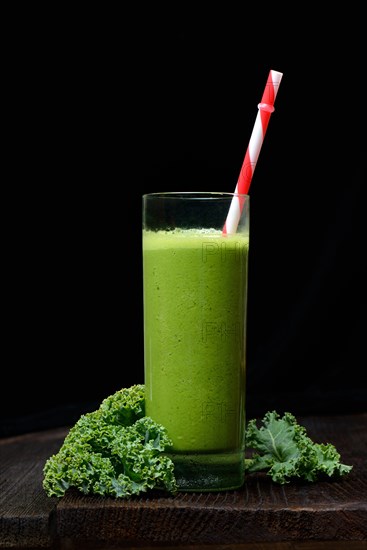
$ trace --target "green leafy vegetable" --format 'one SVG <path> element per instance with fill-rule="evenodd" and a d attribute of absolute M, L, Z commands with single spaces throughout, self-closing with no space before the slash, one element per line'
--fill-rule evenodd
<path fill-rule="evenodd" d="M 352 467 L 340 463 L 340 455 L 332 444 L 321 444 L 315 443 L 308 437 L 305 427 L 298 424 L 296 418 L 291 414 L 287 412 L 281 417 L 275 410 L 265 414 L 259 429 L 255 419 L 249 421 L 246 430 L 246 448 L 254 450 L 252 457 L 245 459 L 245 468 L 247 473 L 265 471 L 275 483 L 285 484 L 296 478 L 312 482 L 325 477 L 339 477 L 349 473 Z"/>
<path fill-rule="evenodd" d="M 48 496 L 62 497 L 69 487 L 74 487 L 86 494 L 96 494 L 117 497 L 128 497 L 152 489 L 162 489 L 171 492 L 176 492 L 176 482 L 173 471 L 173 462 L 162 452 L 172 444 L 164 427 L 156 423 L 149 417 L 145 417 L 144 394 L 144 385 L 136 385 L 121 390 L 105 399 L 98 410 L 81 416 L 73 428 L 69 431 L 59 452 L 48 459 L 44 467 L 43 486 Z"/>
<path fill-rule="evenodd" d="M 164 452 L 173 444 L 165 428 L 145 415 L 145 385 L 135 385 L 121 390 L 103 400 L 98 410 L 82 415 L 66 437 L 58 453 L 50 457 L 44 465 L 43 486 L 48 496 L 62 497 L 68 488 L 73 487 L 85 494 L 93 494 L 124 498 L 154 489 L 162 489 L 174 494 L 178 490 L 174 473 L 174 463 Z M 298 478 L 312 482 L 324 477 L 337 477 L 348 473 L 352 467 L 340 463 L 340 456 L 333 445 L 313 443 L 307 435 L 305 428 L 297 423 L 296 418 L 288 412 L 281 419 L 277 411 L 265 414 L 259 429 L 255 420 L 249 420 L 246 431 L 246 447 L 254 451 L 251 458 L 245 458 L 245 469 L 248 474 L 261 471 L 265 472 L 277 483 L 284 484 Z"/>

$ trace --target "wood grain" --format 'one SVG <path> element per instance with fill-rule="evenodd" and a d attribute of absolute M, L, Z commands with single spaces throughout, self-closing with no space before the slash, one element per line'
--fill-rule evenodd
<path fill-rule="evenodd" d="M 352 465 L 353 469 L 348 475 L 336 481 L 320 481 L 316 483 L 293 483 L 283 486 L 275 484 L 265 475 L 249 475 L 241 490 L 212 493 L 179 493 L 175 496 L 154 492 L 126 500 L 83 495 L 72 489 L 61 499 L 46 497 L 42 487 L 42 470 L 46 459 L 60 448 L 67 431 L 60 429 L 0 440 L 0 548 L 27 547 L 69 549 L 96 548 L 180 548 L 226 548 L 256 550 L 271 548 L 275 550 L 291 550 L 338 549 L 355 550 L 366 548 L 367 532 L 367 414 L 340 416 L 298 418 L 314 441 L 334 444 L 339 452 L 343 463 Z"/>
<path fill-rule="evenodd" d="M 42 487 L 43 467 L 46 460 L 51 454 L 57 452 L 66 433 L 66 429 L 58 429 L 0 440 L 0 547 L 5 548 L 24 545 L 40 548 L 49 546 L 53 540 L 53 532 L 50 521 L 56 509 L 57 499 L 47 497 Z"/>

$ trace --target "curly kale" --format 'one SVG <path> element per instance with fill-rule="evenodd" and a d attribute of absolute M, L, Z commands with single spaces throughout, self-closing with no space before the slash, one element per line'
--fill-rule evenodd
<path fill-rule="evenodd" d="M 145 417 L 144 394 L 144 385 L 136 385 L 118 391 L 104 400 L 96 411 L 82 415 L 75 425 L 71 428 L 58 453 L 50 457 L 46 462 L 44 468 L 43 486 L 48 496 L 62 497 L 69 487 L 73 487 L 84 493 L 126 498 L 151 489 L 162 489 L 172 493 L 176 491 L 173 462 L 164 453 L 165 449 L 172 445 L 164 427 L 156 423 L 149 417 Z"/>
<path fill-rule="evenodd" d="M 48 496 L 62 497 L 69 488 L 74 487 L 83 493 L 125 498 L 153 489 L 161 489 L 174 494 L 178 489 L 174 473 L 174 463 L 165 453 L 173 444 L 164 427 L 145 415 L 145 385 L 135 385 L 121 390 L 103 400 L 100 406 L 96 411 L 82 415 L 67 435 L 58 453 L 50 457 L 44 465 L 43 486 Z M 266 472 L 274 482 L 282 484 L 298 479 L 314 482 L 323 477 L 336 478 L 347 474 L 353 467 L 340 463 L 340 455 L 332 444 L 316 444 L 309 438 L 304 427 L 298 424 L 295 417 L 288 412 L 282 417 L 275 411 L 266 413 L 259 429 L 255 419 L 249 421 L 246 430 L 246 448 L 254 450 L 252 456 L 245 459 L 245 470 L 248 474 L 261 471 Z"/>
<path fill-rule="evenodd" d="M 321 444 L 315 443 L 308 437 L 305 427 L 300 425 L 292 414 L 286 412 L 281 419 L 276 411 L 266 413 L 261 422 L 262 426 L 258 428 L 255 419 L 249 421 L 246 430 L 246 448 L 254 450 L 252 457 L 245 459 L 245 468 L 247 473 L 263 471 L 270 475 L 273 481 L 280 484 L 285 484 L 297 479 L 313 482 L 323 478 L 340 477 L 350 472 L 353 467 L 340 463 L 340 455 L 332 444 Z"/>

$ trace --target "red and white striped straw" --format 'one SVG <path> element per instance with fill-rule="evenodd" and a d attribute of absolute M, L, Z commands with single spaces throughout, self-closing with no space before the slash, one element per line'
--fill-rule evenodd
<path fill-rule="evenodd" d="M 248 193 L 251 182 L 261 148 L 270 118 L 271 114 L 274 110 L 274 104 L 283 73 L 274 70 L 270 70 L 261 101 L 258 105 L 258 112 L 238 180 L 235 190 L 235 194 L 243 195 Z M 234 196 L 232 200 L 223 230 L 223 234 L 228 234 L 235 233 L 238 225 L 243 207 L 244 197 Z"/>

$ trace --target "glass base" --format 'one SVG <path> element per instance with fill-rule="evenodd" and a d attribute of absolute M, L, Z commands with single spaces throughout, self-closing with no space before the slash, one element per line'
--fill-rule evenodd
<path fill-rule="evenodd" d="M 178 490 L 188 492 L 199 492 L 222 491 L 238 489 L 243 485 L 245 477 L 244 468 L 244 452 L 239 453 L 175 453 L 169 455 L 174 463 L 174 469 Z"/>

